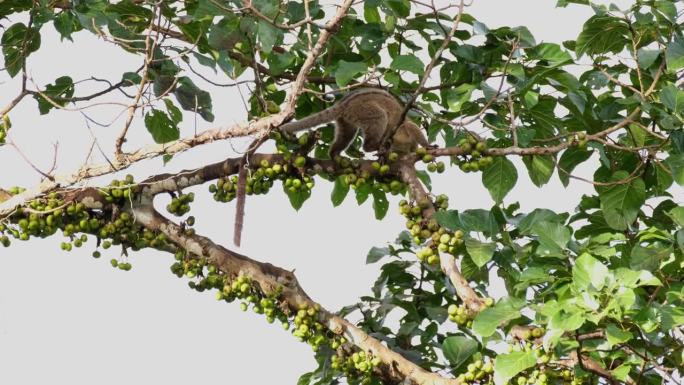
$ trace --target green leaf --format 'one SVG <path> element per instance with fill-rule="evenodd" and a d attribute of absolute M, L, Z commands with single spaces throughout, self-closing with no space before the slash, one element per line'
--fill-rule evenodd
<path fill-rule="evenodd" d="M 295 55 L 288 51 L 289 52 L 277 53 L 271 53 L 267 59 L 272 76 L 273 75 L 279 75 L 283 73 L 294 63 L 296 59 Z"/>
<path fill-rule="evenodd" d="M 610 372 L 612 376 L 616 378 L 618 380 L 623 382 L 627 382 L 627 380 L 629 377 L 629 373 L 632 367 L 633 366 L 627 363 L 623 363 L 616 368 L 611 370 Z"/>
<path fill-rule="evenodd" d="M 492 243 L 487 243 L 481 242 L 476 239 L 471 237 L 467 237 L 465 241 L 465 245 L 467 250 L 473 261 L 478 267 L 481 267 L 491 260 L 496 249 L 496 244 Z"/>
<path fill-rule="evenodd" d="M 134 72 L 125 72 L 122 74 L 122 78 L 123 86 L 126 87 L 132 86 L 140 84 L 140 83 L 142 79 L 140 75 Z"/>
<path fill-rule="evenodd" d="M 437 222 L 441 226 L 453 231 L 460 227 L 459 215 L 457 210 L 443 210 L 441 211 L 437 211 L 433 217 Z"/>
<path fill-rule="evenodd" d="M 634 288 L 642 286 L 660 286 L 662 285 L 661 281 L 650 272 L 646 270 L 637 271 L 622 267 L 621 267 L 614 270 L 615 281 L 628 288 Z"/>
<path fill-rule="evenodd" d="M 558 44 L 550 43 L 540 43 L 534 50 L 534 56 L 531 58 L 544 60 L 549 62 L 553 66 L 558 66 L 572 61 L 572 57 L 566 52 L 562 50 Z"/>
<path fill-rule="evenodd" d="M 405 18 L 410 15 L 411 4 L 409 0 L 385 0 L 385 2 L 389 7 L 398 17 Z"/>
<path fill-rule="evenodd" d="M 527 168 L 530 178 L 534 184 L 538 187 L 545 185 L 550 179 L 554 171 L 555 165 L 554 158 L 549 155 L 532 155 L 523 157 L 523 161 Z"/>
<path fill-rule="evenodd" d="M 548 269 L 540 267 L 530 267 L 523 269 L 519 277 L 518 282 L 515 287 L 516 290 L 526 290 L 531 285 L 553 281 L 554 277 L 551 275 L 549 275 Z"/>
<path fill-rule="evenodd" d="M 39 49 L 41 42 L 41 36 L 38 30 L 34 28 L 29 29 L 24 23 L 16 23 L 5 30 L 0 41 L 2 45 L 2 50 L 5 61 L 4 66 L 10 76 L 14 78 L 20 71 L 26 58 L 33 52 Z"/>
<path fill-rule="evenodd" d="M 665 247 L 657 244 L 647 247 L 636 244 L 632 249 L 630 256 L 630 268 L 637 270 L 646 270 L 652 272 L 656 271 L 659 267 L 661 262 L 667 259 L 673 251 L 671 247 Z"/>
<path fill-rule="evenodd" d="M 527 351 L 516 351 L 506 354 L 501 354 L 497 356 L 494 362 L 494 377 L 496 385 L 500 385 L 507 384 L 509 380 L 518 374 L 536 365 L 537 360 L 533 350 L 529 350 Z"/>
<path fill-rule="evenodd" d="M 389 249 L 385 247 L 383 248 L 376 247 L 372 247 L 367 254 L 366 260 L 366 264 L 370 264 L 374 263 L 378 261 L 383 257 L 390 254 Z"/>
<path fill-rule="evenodd" d="M 679 206 L 672 209 L 668 212 L 668 215 L 680 228 L 684 228 L 684 206 Z"/>
<path fill-rule="evenodd" d="M 491 238 L 499 232 L 497 221 L 493 214 L 489 211 L 481 209 L 474 209 L 470 210 L 466 210 L 459 215 L 459 219 L 463 230 L 467 232 L 471 231 L 480 232 Z"/>
<path fill-rule="evenodd" d="M 448 316 L 447 309 L 441 306 L 426 306 L 425 308 L 427 315 L 429 319 L 436 322 L 440 324 L 446 321 Z M 421 334 L 421 342 L 424 344 L 429 344 L 434 336 L 427 335 L 427 333 Z"/>
<path fill-rule="evenodd" d="M 595 55 L 609 53 L 619 53 L 625 46 L 628 40 L 626 36 L 629 34 L 629 28 L 623 20 L 616 17 L 601 15 L 597 15 L 592 17 L 584 23 L 583 29 L 576 41 L 576 51 L 578 58 L 584 54 Z"/>
<path fill-rule="evenodd" d="M 562 255 L 571 237 L 571 232 L 569 228 L 558 222 L 552 222 L 542 221 L 535 224 L 532 229 L 532 234 L 537 235 L 537 239 L 540 245 L 537 254 L 542 255 Z"/>
<path fill-rule="evenodd" d="M 54 19 L 53 25 L 60 35 L 60 41 L 67 39 L 70 41 L 74 41 L 71 37 L 72 33 L 82 29 L 77 17 L 75 16 L 73 12 L 66 10 L 62 10 Z"/>
<path fill-rule="evenodd" d="M 347 195 L 350 189 L 349 185 L 346 181 L 344 175 L 341 175 L 336 178 L 333 189 L 331 195 L 331 200 L 334 207 L 338 206 L 343 202 Z"/>
<path fill-rule="evenodd" d="M 432 191 L 432 181 L 429 173 L 423 170 L 416 170 L 416 175 L 418 178 L 423 184 L 427 189 L 428 191 Z"/>
<path fill-rule="evenodd" d="M 463 104 L 469 101 L 473 91 L 475 90 L 475 85 L 465 83 L 455 88 L 450 88 L 444 91 L 444 99 L 451 112 L 459 112 Z"/>
<path fill-rule="evenodd" d="M 417 56 L 413 55 L 399 55 L 395 57 L 390 65 L 390 68 L 400 71 L 408 71 L 416 74 L 420 76 L 424 74 L 424 65 Z"/>
<path fill-rule="evenodd" d="M 575 306 L 567 306 L 562 308 L 551 317 L 549 325 L 554 329 L 565 331 L 572 331 L 577 329 L 583 325 L 585 321 L 584 312 Z"/>
<path fill-rule="evenodd" d="M 684 187 L 684 153 L 680 154 L 671 154 L 664 162 L 669 168 L 672 172 L 672 176 L 677 184 Z"/>
<path fill-rule="evenodd" d="M 647 138 L 649 134 L 647 130 L 638 125 L 634 124 L 629 124 L 628 128 L 631 138 L 632 143 L 636 146 L 644 146 Z"/>
<path fill-rule="evenodd" d="M 152 136 L 154 141 L 159 144 L 167 143 L 179 139 L 180 135 L 179 129 L 164 111 L 153 109 L 146 114 L 144 119 L 147 130 Z"/>
<path fill-rule="evenodd" d="M 146 8 L 136 4 L 129 0 L 125 0 L 119 2 L 115 4 L 109 4 L 106 9 L 106 13 L 113 13 L 120 17 L 125 16 L 133 16 L 137 18 L 141 19 L 140 22 L 145 23 L 153 16 L 153 12 Z"/>
<path fill-rule="evenodd" d="M 193 56 L 198 62 L 200 64 L 213 70 L 214 73 L 216 73 L 216 60 L 214 60 L 214 58 L 194 52 L 193 51 Z"/>
<path fill-rule="evenodd" d="M 466 258 L 462 258 L 460 268 L 461 266 L 461 272 L 466 280 L 474 279 L 477 277 L 482 278 L 486 270 L 478 268 L 472 260 L 472 258 L 464 257 Z"/>
<path fill-rule="evenodd" d="M 556 6 L 560 8 L 563 8 L 570 4 L 576 4 L 589 5 L 591 1 L 587 0 L 558 0 Z"/>
<path fill-rule="evenodd" d="M 511 190 L 515 185 L 518 177 L 516 169 L 512 162 L 505 157 L 501 156 L 493 158 L 493 162 L 482 172 L 482 183 L 489 191 L 492 198 L 497 204 L 501 203 L 503 199 Z"/>
<path fill-rule="evenodd" d="M 206 16 L 229 15 L 231 14 L 229 9 L 223 6 L 219 3 L 217 4 L 215 0 L 199 0 L 197 7 L 194 11 L 193 16 L 196 18 L 201 18 Z"/>
<path fill-rule="evenodd" d="M 367 65 L 363 62 L 348 62 L 344 60 L 339 60 L 337 68 L 334 73 L 335 79 L 338 86 L 342 87 L 346 85 L 353 79 L 358 75 L 367 73 Z"/>
<path fill-rule="evenodd" d="M 628 331 L 624 331 L 613 324 L 609 324 L 606 329 L 606 338 L 609 344 L 609 348 L 618 344 L 626 342 L 632 339 L 633 335 Z"/>
<path fill-rule="evenodd" d="M 564 151 L 559 160 L 558 165 L 558 175 L 561 182 L 566 188 L 568 186 L 570 177 L 568 176 L 572 173 L 576 166 L 591 158 L 592 152 L 576 147 L 571 147 Z"/>
<path fill-rule="evenodd" d="M 407 322 L 402 322 L 397 332 L 397 336 L 406 337 L 406 336 L 410 336 L 413 331 L 419 326 L 419 322 L 413 321 L 409 321 Z"/>
<path fill-rule="evenodd" d="M 273 47 L 277 45 L 283 34 L 280 29 L 263 20 L 258 20 L 257 33 L 261 49 L 265 53 L 269 53 L 272 51 Z"/>
<path fill-rule="evenodd" d="M 524 98 L 525 106 L 529 108 L 532 108 L 539 103 L 539 94 L 533 91 L 529 91 L 525 93 Z"/>
<path fill-rule="evenodd" d="M 667 68 L 668 72 L 674 72 L 680 69 L 684 68 L 684 39 L 677 37 L 673 41 L 669 43 L 666 49 L 666 56 L 665 54 Z"/>
<path fill-rule="evenodd" d="M 660 94 L 660 99 L 663 104 L 669 109 L 677 113 L 681 113 L 684 109 L 684 91 L 673 85 L 667 85 L 661 89 Z"/>
<path fill-rule="evenodd" d="M 485 309 L 479 313 L 474 320 L 472 329 L 482 337 L 488 337 L 492 335 L 498 327 L 505 324 L 509 321 L 520 317 L 521 315 L 520 309 L 525 305 L 525 301 L 512 297 L 505 297 L 493 306 Z"/>
<path fill-rule="evenodd" d="M 183 110 L 197 112 L 205 120 L 209 122 L 213 121 L 214 117 L 212 113 L 212 105 L 211 96 L 208 92 L 197 87 L 189 77 L 179 77 L 177 86 L 174 93 L 180 105 Z"/>
<path fill-rule="evenodd" d="M 608 268 L 598 260 L 587 253 L 583 253 L 575 262 L 575 264 L 572 269 L 573 281 L 576 287 L 581 290 L 586 290 L 592 288 L 596 290 L 601 290 L 605 284 L 606 279 L 609 273 Z"/>
<path fill-rule="evenodd" d="M 364 18 L 367 23 L 381 23 L 381 18 L 379 13 L 377 4 L 371 1 L 364 1 Z"/>
<path fill-rule="evenodd" d="M 373 199 L 373 207 L 376 219 L 380 220 L 384 218 L 387 212 L 389 205 L 389 203 L 386 197 L 386 193 L 378 188 L 374 187 L 372 191 Z"/>
<path fill-rule="evenodd" d="M 677 15 L 677 8 L 672 0 L 656 0 L 654 3 L 654 7 L 657 11 L 656 15 L 664 17 L 668 22 L 675 23 Z"/>
<path fill-rule="evenodd" d="M 304 202 L 311 196 L 311 190 L 307 189 L 300 189 L 292 191 L 283 184 L 283 189 L 286 194 L 287 195 L 291 205 L 294 209 L 298 211 L 302 207 Z"/>
<path fill-rule="evenodd" d="M 244 35 L 239 30 L 240 19 L 236 17 L 225 17 L 215 24 L 211 25 L 207 37 L 207 41 L 210 47 L 219 50 L 226 50 L 224 51 L 232 50 L 235 45 L 239 42 L 246 40 Z"/>
<path fill-rule="evenodd" d="M 50 98 L 51 101 L 49 101 L 39 94 L 34 95 L 35 99 L 37 100 L 40 114 L 47 114 L 51 109 L 55 108 L 54 103 L 58 105 L 63 106 L 67 104 L 69 98 L 73 96 L 75 89 L 73 81 L 70 76 L 63 76 L 56 79 L 54 84 L 48 84 L 43 92 L 43 94 Z"/>
<path fill-rule="evenodd" d="M 175 76 L 165 75 L 159 74 L 154 77 L 153 83 L 153 91 L 155 96 L 160 97 L 166 96 L 170 92 L 172 92 L 175 86 Z"/>
<path fill-rule="evenodd" d="M 172 121 L 176 125 L 182 121 L 182 113 L 173 103 L 169 98 L 165 98 L 164 100 L 165 106 L 166 104 L 167 111 Z"/>
<path fill-rule="evenodd" d="M 638 52 L 638 64 L 640 68 L 644 69 L 648 69 L 656 60 L 660 54 L 660 50 L 649 50 L 644 48 L 640 48 L 637 52 Z"/>
<path fill-rule="evenodd" d="M 669 195 L 668 190 L 672 185 L 674 181 L 672 175 L 668 172 L 667 167 L 665 167 L 661 164 L 652 164 L 652 167 L 646 170 L 645 181 L 655 195 Z"/>
<path fill-rule="evenodd" d="M 678 307 L 663 306 L 660 310 L 662 318 L 661 325 L 661 330 L 667 333 L 674 328 L 679 326 L 684 325 L 684 308 L 677 306 Z"/>
<path fill-rule="evenodd" d="M 631 176 L 625 171 L 618 171 L 612 175 L 611 181 L 617 183 L 606 187 L 606 186 L 597 187 L 599 194 L 600 202 L 604 217 L 608 225 L 612 228 L 618 230 L 626 230 L 636 219 L 642 205 L 644 204 L 646 195 L 645 190 L 645 182 L 640 178 L 636 178 L 626 183 L 624 182 Z"/>
<path fill-rule="evenodd" d="M 552 211 L 547 209 L 535 209 L 526 215 L 518 222 L 517 227 L 521 234 L 529 234 L 538 223 L 547 222 L 558 222 L 562 220 L 562 219 L 559 215 Z"/>
<path fill-rule="evenodd" d="M 442 347 L 444 355 L 450 362 L 452 367 L 457 368 L 461 366 L 466 361 L 471 358 L 478 349 L 478 342 L 470 338 L 463 336 L 449 336 L 443 341 Z"/>
<path fill-rule="evenodd" d="M 357 203 L 358 205 L 362 205 L 369 197 L 373 188 L 373 185 L 369 183 L 365 183 L 360 186 L 356 188 L 355 192 Z"/>
<path fill-rule="evenodd" d="M 309 385 L 311 382 L 312 378 L 315 373 L 316 372 L 308 372 L 310 373 L 306 373 L 300 376 L 297 382 L 297 385 Z"/>

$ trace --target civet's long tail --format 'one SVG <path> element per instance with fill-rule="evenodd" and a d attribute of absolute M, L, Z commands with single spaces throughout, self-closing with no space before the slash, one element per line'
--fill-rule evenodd
<path fill-rule="evenodd" d="M 239 247 L 241 243 L 241 237 L 244 221 L 246 197 L 247 171 L 247 166 L 249 159 L 263 142 L 268 138 L 268 134 L 264 134 L 263 136 L 254 140 L 249 146 L 246 153 L 240 160 L 239 165 L 237 188 L 236 195 L 236 209 L 234 223 L 234 234 L 233 241 L 235 245 Z"/>
<path fill-rule="evenodd" d="M 279 129 L 283 132 L 290 134 L 326 123 L 337 119 L 339 106 L 335 105 L 331 107 L 297 121 L 287 123 L 280 126 Z"/>

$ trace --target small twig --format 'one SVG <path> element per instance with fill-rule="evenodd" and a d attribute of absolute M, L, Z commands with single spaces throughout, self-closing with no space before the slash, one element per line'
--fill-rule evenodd
<path fill-rule="evenodd" d="M 234 87 L 238 86 L 242 84 L 248 84 L 254 82 L 254 80 L 249 80 L 235 81 L 231 83 L 219 83 L 207 78 L 206 76 L 202 75 L 199 71 L 195 70 L 189 62 L 186 63 L 191 72 L 192 72 L 200 78 L 210 84 L 214 86 L 221 87 Z"/>
<path fill-rule="evenodd" d="M 4 116 L 5 115 L 21 102 L 24 97 L 29 93 L 24 89 L 7 105 L 0 110 L 0 117 Z"/>
<path fill-rule="evenodd" d="M 261 113 L 267 113 L 268 110 L 267 103 L 264 97 L 263 83 L 259 72 L 257 67 L 253 66 L 255 85 L 255 91 L 254 93 L 258 101 L 261 108 Z M 257 63 L 256 56 L 256 43 L 252 51 L 253 57 L 253 63 Z"/>
<path fill-rule="evenodd" d="M 516 120 L 515 111 L 512 97 L 511 93 L 508 93 L 507 97 L 510 116 L 510 129 L 512 137 L 513 144 L 514 148 L 518 146 L 518 140 Z"/>
<path fill-rule="evenodd" d="M 100 153 L 102 156 L 112 169 L 116 169 L 116 167 L 113 163 L 109 158 L 103 149 L 100 145 L 99 141 L 91 127 L 89 121 L 90 120 L 88 116 L 83 112 L 81 112 L 85 119 L 86 126 L 93 140 L 93 142 L 98 149 Z M 85 166 L 88 163 L 84 163 L 84 168 Z"/>
<path fill-rule="evenodd" d="M 607 187 L 626 184 L 640 177 L 642 173 L 638 172 L 644 167 L 644 163 L 639 163 L 638 165 L 626 178 L 615 181 L 607 182 L 600 182 L 594 181 L 574 175 L 570 173 L 566 170 L 559 166 L 558 162 L 555 162 L 556 167 L 559 171 L 567 175 L 569 178 L 579 180 L 590 184 L 594 186 L 598 186 Z"/>
<path fill-rule="evenodd" d="M 639 94 L 643 96 L 644 86 L 642 74 L 641 70 L 639 66 L 639 57 L 636 38 L 637 35 L 635 30 L 633 28 L 632 24 L 629 19 L 625 15 L 625 20 L 628 26 L 630 33 L 631 37 L 632 51 L 636 62 L 635 69 L 637 76 L 639 84 L 640 90 Z"/>
<path fill-rule="evenodd" d="M 643 92 L 639 90 L 628 84 L 622 82 L 611 75 L 604 68 L 600 66 L 596 66 L 607 78 L 607 79 L 616 84 L 622 87 L 629 89 L 638 95 L 643 98 L 644 97 Z"/>
<path fill-rule="evenodd" d="M 149 72 L 149 66 L 153 57 L 153 51 L 156 45 L 156 40 L 152 42 L 151 32 L 155 23 L 155 16 L 151 17 L 149 26 L 150 32 L 146 35 L 145 42 L 145 57 L 143 67 L 143 71 L 136 95 L 135 95 L 133 103 L 128 108 L 128 115 L 121 131 L 115 142 L 115 154 L 117 161 L 121 161 L 122 155 L 122 147 L 126 136 L 133 119 L 148 80 Z M 158 12 L 160 3 L 155 3 L 154 14 Z"/>
<path fill-rule="evenodd" d="M 14 148 L 17 152 L 22 158 L 31 168 L 42 176 L 51 181 L 54 181 L 54 176 L 51 175 L 39 169 L 21 150 L 11 139 L 7 138 L 6 140 L 6 144 Z"/>
<path fill-rule="evenodd" d="M 306 25 L 306 30 L 308 41 L 308 49 L 311 50 L 313 42 L 312 34 L 311 25 L 312 24 L 308 23 Z M 309 0 L 304 0 L 305 19 L 307 20 L 311 20 L 309 5 Z"/>
<path fill-rule="evenodd" d="M 55 170 L 57 165 L 58 154 L 59 146 L 59 142 L 55 142 L 53 145 L 53 160 L 52 164 L 50 168 L 47 172 L 47 174 L 52 175 L 52 174 Z"/>

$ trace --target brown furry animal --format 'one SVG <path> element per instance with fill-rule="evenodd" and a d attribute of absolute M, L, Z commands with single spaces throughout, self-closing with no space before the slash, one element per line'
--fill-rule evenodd
<path fill-rule="evenodd" d="M 399 153 L 407 153 L 415 150 L 418 145 L 428 147 L 429 143 L 418 126 L 406 117 L 401 123 L 404 108 L 398 100 L 388 92 L 378 88 L 364 88 L 347 94 L 334 105 L 326 109 L 295 122 L 286 123 L 280 127 L 280 131 L 286 135 L 290 135 L 298 131 L 309 129 L 324 123 L 335 121 L 336 125 L 334 139 L 330 146 L 329 155 L 333 160 L 350 145 L 359 129 L 363 138 L 363 151 L 370 152 L 379 150 L 386 138 L 388 131 L 399 125 L 392 138 L 390 150 Z"/>

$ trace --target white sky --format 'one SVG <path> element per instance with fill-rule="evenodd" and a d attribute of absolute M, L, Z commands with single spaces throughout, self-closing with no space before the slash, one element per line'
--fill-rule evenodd
<path fill-rule="evenodd" d="M 117 256 L 113 248 L 96 261 L 90 257 L 93 242 L 70 254 L 59 250 L 60 236 L 48 239 L 14 243 L 10 249 L 0 249 L 0 383 L 16 385 L 51 384 L 178 384 L 206 382 L 232 384 L 294 384 L 299 375 L 316 367 L 310 348 L 276 326 L 267 325 L 263 316 L 240 312 L 236 304 L 228 305 L 216 302 L 212 293 L 197 293 L 187 288 L 186 281 L 170 274 L 171 256 L 148 250 L 132 255 L 133 270 L 127 273 L 110 268 L 108 260 Z M 339 209 L 333 209 L 329 197 L 332 185 L 321 180 L 299 214 L 293 211 L 278 188 L 266 197 L 248 197 L 242 254 L 294 270 L 303 286 L 314 299 L 331 310 L 356 301 L 359 296 L 368 294 L 379 266 L 364 266 L 366 250 L 392 240 L 403 228 L 403 220 L 396 212 L 397 199 L 392 199 L 387 219 L 374 221 L 369 201 L 359 209 L 351 196 Z M 37 116 L 36 102 L 27 99 L 10 114 L 14 124 L 12 136 L 20 148 L 45 170 L 52 163 L 52 142 L 60 140 L 59 163 L 62 173 L 80 166 L 91 138 L 80 113 L 55 111 L 46 116 Z M 38 84 L 45 84 L 68 72 L 75 80 L 91 76 L 116 80 L 123 69 L 137 68 L 141 60 L 84 32 L 75 35 L 75 43 L 60 44 L 56 33 L 43 34 L 42 50 L 30 57 L 31 74 Z M 576 37 L 590 10 L 585 7 L 554 8 L 555 0 L 476 0 L 468 11 L 490 27 L 505 25 L 527 25 L 538 40 L 558 42 Z M 532 186 L 523 168 L 519 168 L 520 182 L 506 202 L 521 201 L 524 210 L 540 207 L 570 211 L 581 194 L 592 190 L 589 185 L 574 181 L 566 191 L 555 177 L 543 191 Z M 451 170 L 433 181 L 435 191 L 448 193 L 455 209 L 490 208 L 491 200 L 477 175 Z M 198 231 L 231 248 L 233 216 L 233 204 L 215 204 L 203 185 L 193 206 Z M 39 177 L 7 146 L 0 151 L 3 187 L 35 184 Z M 225 158 L 233 152 L 225 141 L 177 156 L 162 172 L 189 168 Z M 212 93 L 217 125 L 225 126 L 242 120 L 241 102 L 231 88 Z M 17 82 L 2 74 L 0 105 L 5 105 L 19 90 Z M 110 143 L 124 124 L 121 117 L 109 128 L 92 127 L 103 143 Z M 88 111 L 101 122 L 110 122 L 120 108 L 96 107 Z M 162 160 L 155 160 L 129 170 L 138 176 L 158 170 Z M 131 140 L 148 140 L 142 121 L 137 119 L 131 129 Z M 192 119 L 186 115 L 184 136 L 192 134 Z M 211 126 L 198 120 L 199 129 Z"/>

